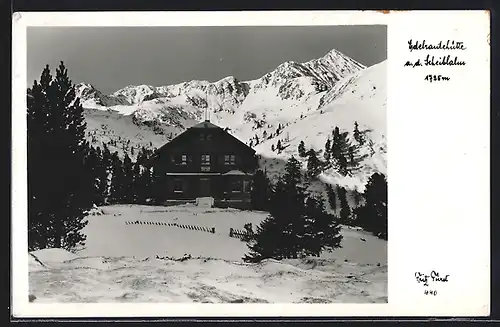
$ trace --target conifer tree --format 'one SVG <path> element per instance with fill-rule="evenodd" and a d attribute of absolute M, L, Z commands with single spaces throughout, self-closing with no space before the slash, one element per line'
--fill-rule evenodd
<path fill-rule="evenodd" d="M 313 238 L 309 247 L 308 254 L 319 256 L 321 252 L 325 250 L 331 252 L 340 246 L 342 240 L 341 227 L 336 216 L 326 212 L 324 206 L 324 201 L 322 197 L 317 197 L 309 196 L 306 202 L 306 211 L 308 216 L 311 217 L 313 222 L 312 227 L 312 232 Z"/>
<path fill-rule="evenodd" d="M 27 90 L 28 132 L 28 249 L 33 250 L 48 247 L 71 249 L 84 244 L 86 236 L 80 232 L 87 223 L 84 219 L 93 202 L 92 196 L 94 184 L 93 173 L 86 164 L 88 145 L 84 138 L 86 126 L 81 105 L 75 94 L 74 86 L 69 78 L 66 66 L 61 62 L 53 79 L 48 64 L 42 73 L 39 84 L 35 81 L 32 88 Z M 50 193 L 46 190 L 50 186 Z"/>
<path fill-rule="evenodd" d="M 274 152 L 275 151 L 275 147 L 273 143 L 271 146 L 271 150 Z"/>
<path fill-rule="evenodd" d="M 279 154 L 280 152 L 281 154 L 282 146 L 281 142 L 279 139 L 276 146 L 276 149 Z"/>
<path fill-rule="evenodd" d="M 302 256 L 312 255 L 317 256 L 324 250 L 332 250 L 340 246 L 340 242 L 342 238 L 337 220 L 325 212 L 323 199 L 308 195 L 302 183 L 301 166 L 299 161 L 292 156 L 285 165 L 285 172 L 276 183 L 269 211 L 270 215 L 259 225 L 253 237 L 247 244 L 250 251 L 243 259 L 252 262 L 257 262 L 266 258 L 280 259 L 285 258 L 296 258 Z"/>
<path fill-rule="evenodd" d="M 344 132 L 340 134 L 340 135 L 336 150 L 336 156 L 338 167 L 339 172 L 344 176 L 345 176 L 350 173 L 349 166 L 349 153 L 350 143 L 348 139 L 348 132 Z"/>
<path fill-rule="evenodd" d="M 269 209 L 271 199 L 272 195 L 272 187 L 271 183 L 269 179 L 263 171 L 259 169 L 256 172 L 253 177 L 252 184 L 251 193 L 250 191 L 252 207 L 255 210 L 260 210 L 265 211 Z"/>
<path fill-rule="evenodd" d="M 305 158 L 307 155 L 305 148 L 305 146 L 304 141 L 301 141 L 298 146 L 298 151 L 299 157 Z"/>
<path fill-rule="evenodd" d="M 142 204 L 145 202 L 145 198 L 143 195 L 144 189 L 144 185 L 143 187 L 142 182 L 141 165 L 136 161 L 133 165 L 133 197 L 132 202 L 136 204 Z"/>
<path fill-rule="evenodd" d="M 330 166 L 331 158 L 331 141 L 329 137 L 325 143 L 324 157 L 326 165 Z"/>
<path fill-rule="evenodd" d="M 112 169 L 112 173 L 110 191 L 110 204 L 120 204 L 124 203 L 125 199 L 125 179 L 124 166 L 122 161 L 118 155 L 116 151 L 111 155 Z"/>
<path fill-rule="evenodd" d="M 308 159 L 307 162 L 307 174 L 309 178 L 309 179 L 313 179 L 317 177 L 321 172 L 321 168 L 322 164 L 318 157 L 316 152 L 314 149 L 310 149 L 306 154 Z"/>
<path fill-rule="evenodd" d="M 151 185 L 150 189 L 151 191 L 150 197 L 154 200 L 156 204 L 159 204 L 162 199 L 164 191 L 165 184 L 165 168 L 161 165 L 159 161 L 155 161 L 151 170 Z"/>
<path fill-rule="evenodd" d="M 388 230 L 387 229 L 387 181 L 385 175 L 380 173 L 374 173 L 369 179 L 363 194 L 365 201 L 364 205 L 359 207 L 355 211 L 355 216 L 356 222 L 359 226 L 383 239 L 387 239 Z"/>
<path fill-rule="evenodd" d="M 110 183 L 111 183 L 110 178 L 112 174 L 112 161 L 111 154 L 108 147 L 105 144 L 102 153 L 102 177 L 100 180 L 100 184 L 99 188 L 101 192 L 103 200 L 106 205 L 109 201 Z"/>
<path fill-rule="evenodd" d="M 337 201 L 335 192 L 333 188 L 330 184 L 326 184 L 326 188 L 328 201 L 331 208 L 334 212 L 337 208 Z"/>
<path fill-rule="evenodd" d="M 285 171 L 283 175 L 278 178 L 269 208 L 270 215 L 257 227 L 257 231 L 253 240 L 247 244 L 250 250 L 249 254 L 245 255 L 244 260 L 246 261 L 257 262 L 268 257 L 272 257 L 276 259 L 289 258 L 296 258 L 301 251 L 301 247 L 302 241 L 299 239 L 303 236 L 304 224 L 304 210 L 306 194 L 302 184 L 302 176 L 300 170 L 301 165 L 299 161 L 292 156 L 285 165 Z"/>
<path fill-rule="evenodd" d="M 125 154 L 123 162 L 123 173 L 124 173 L 123 177 L 124 199 L 123 198 L 124 203 L 133 203 L 135 197 L 134 192 L 135 194 L 134 185 L 134 175 L 133 164 L 128 154 Z"/>
<path fill-rule="evenodd" d="M 359 206 L 361 202 L 362 198 L 361 192 L 360 194 L 357 190 L 354 190 L 353 193 L 353 199 L 356 206 Z"/>
<path fill-rule="evenodd" d="M 101 191 L 101 178 L 103 178 L 102 169 L 103 171 L 102 162 L 102 157 L 101 152 L 99 147 L 95 148 L 94 147 L 90 147 L 85 158 L 85 162 L 86 168 L 90 173 L 90 177 L 92 181 L 92 190 L 90 196 L 94 204 L 98 205 L 102 205 L 104 201 L 102 192 Z"/>
<path fill-rule="evenodd" d="M 340 206 L 340 221 L 344 224 L 348 224 L 351 213 L 350 207 L 347 200 L 347 192 L 345 188 L 337 185 L 337 193 L 339 198 Z"/>
<path fill-rule="evenodd" d="M 359 126 L 357 122 L 358 121 L 355 121 L 354 126 L 353 134 L 354 138 L 360 146 L 364 144 L 364 140 L 363 136 L 359 130 Z"/>

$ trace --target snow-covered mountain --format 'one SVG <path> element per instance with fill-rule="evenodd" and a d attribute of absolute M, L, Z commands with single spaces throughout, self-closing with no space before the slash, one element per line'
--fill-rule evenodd
<path fill-rule="evenodd" d="M 128 86 L 110 95 L 104 95 L 89 84 L 78 84 L 76 90 L 86 111 L 89 138 L 95 146 L 113 140 L 118 144 L 110 149 L 129 153 L 133 158 L 140 146 L 159 147 L 176 135 L 203 119 L 207 110 L 211 121 L 222 127 L 228 127 L 235 136 L 252 145 L 261 156 L 261 164 L 272 174 L 280 170 L 285 160 L 291 155 L 297 156 L 297 146 L 302 139 L 307 148 L 322 149 L 335 126 L 352 134 L 355 120 L 359 125 L 359 129 L 364 132 L 367 142 L 360 151 L 368 156 L 362 163 L 362 169 L 352 177 L 339 176 L 335 171 L 326 171 L 319 177 L 324 181 L 353 188 L 362 188 L 370 174 L 376 171 L 386 173 L 386 61 L 368 68 L 333 49 L 323 57 L 303 63 L 289 61 L 282 64 L 272 71 L 257 79 L 249 81 L 241 81 L 232 76 L 213 82 L 195 80 L 178 84 L 157 87 L 148 85 Z M 270 148 L 279 141 L 285 148 L 280 154 Z M 276 131 L 278 126 L 282 127 L 279 136 Z"/>

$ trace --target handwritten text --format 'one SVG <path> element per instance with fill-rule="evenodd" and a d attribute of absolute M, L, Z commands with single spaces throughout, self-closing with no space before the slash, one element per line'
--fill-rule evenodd
<path fill-rule="evenodd" d="M 466 62 L 457 54 L 451 53 L 455 51 L 463 51 L 467 49 L 464 43 L 465 42 L 453 40 L 440 41 L 436 43 L 431 43 L 425 40 L 419 41 L 420 40 L 415 41 L 411 39 L 408 42 L 408 48 L 411 54 L 414 51 L 427 51 L 423 56 L 413 60 L 406 60 L 404 67 L 414 68 L 425 67 L 437 68 L 442 67 L 465 66 Z M 430 82 L 450 81 L 451 77 L 441 74 L 430 73 L 424 76 L 424 80 Z M 441 54 L 435 54 L 431 52 L 434 50 L 441 50 Z M 442 54 L 442 51 L 451 51 L 450 54 Z"/>

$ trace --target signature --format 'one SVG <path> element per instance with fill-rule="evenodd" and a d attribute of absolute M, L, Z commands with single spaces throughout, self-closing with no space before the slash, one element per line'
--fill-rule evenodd
<path fill-rule="evenodd" d="M 432 282 L 449 282 L 449 274 L 443 275 L 442 275 L 438 272 L 434 270 L 432 270 L 429 275 L 421 272 L 415 272 L 415 276 L 417 283 L 422 284 L 424 285 L 422 286 L 428 286 Z"/>

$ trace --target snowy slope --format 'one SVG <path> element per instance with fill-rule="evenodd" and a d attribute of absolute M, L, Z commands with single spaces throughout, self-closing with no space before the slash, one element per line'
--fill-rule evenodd
<path fill-rule="evenodd" d="M 177 84 L 157 87 L 145 85 L 129 86 L 106 97 L 86 83 L 80 86 L 77 93 L 88 112 L 89 138 L 96 146 L 109 139 L 122 141 L 124 139 L 137 146 L 146 145 L 157 147 L 168 141 L 170 135 L 174 136 L 203 119 L 207 110 L 211 121 L 222 127 L 228 127 L 235 136 L 248 144 L 253 138 L 252 145 L 262 157 L 261 163 L 273 175 L 290 155 L 296 155 L 298 143 L 303 140 L 308 148 L 322 149 L 329 134 L 335 126 L 352 133 L 354 121 L 358 122 L 360 129 L 366 130 L 369 144 L 363 151 L 370 155 L 365 161 L 359 174 L 349 178 L 340 177 L 333 171 L 327 172 L 321 177 L 323 181 L 361 190 L 369 175 L 376 171 L 386 173 L 386 61 L 368 68 L 333 49 L 323 57 L 303 63 L 289 61 L 280 65 L 274 70 L 255 80 L 240 81 L 232 75 L 215 82 L 196 80 Z M 289 147 L 279 154 L 270 150 L 272 145 L 279 141 Z M 133 158 L 130 148 L 122 147 L 115 148 L 121 154 L 126 151 Z M 280 135 L 275 135 L 278 125 L 285 126 Z M 256 135 L 259 139 L 259 145 L 255 141 Z M 104 115 L 99 112 L 114 113 Z"/>
<path fill-rule="evenodd" d="M 343 247 L 331 253 L 323 253 L 320 258 L 291 259 L 282 261 L 266 260 L 258 264 L 245 264 L 239 259 L 248 251 L 244 242 L 228 236 L 229 227 L 241 229 L 246 222 L 257 224 L 265 217 L 266 213 L 223 209 L 210 209 L 187 206 L 166 207 L 115 205 L 102 208 L 104 215 L 88 217 L 89 223 L 83 231 L 87 236 L 87 246 L 76 254 L 57 249 L 45 249 L 30 253 L 29 270 L 30 293 L 37 297 L 36 302 L 206 302 L 218 303 L 239 302 L 262 302 L 315 303 L 350 302 L 354 303 L 387 302 L 387 242 L 355 229 L 343 228 Z M 216 234 L 178 227 L 183 225 L 215 227 Z M 183 260 L 185 254 L 193 255 L 191 259 Z M 132 221 L 140 221 L 142 224 L 126 224 Z M 169 226 L 164 223 L 175 223 L 179 226 Z"/>
<path fill-rule="evenodd" d="M 324 104 L 320 108 L 304 114 L 303 118 L 289 120 L 278 137 L 263 141 L 256 148 L 257 152 L 266 158 L 266 166 L 268 171 L 278 173 L 282 167 L 279 163 L 293 155 L 298 158 L 298 145 L 300 141 L 304 141 L 306 148 L 323 149 L 327 139 L 336 125 L 341 130 L 349 131 L 351 136 L 355 121 L 358 121 L 360 131 L 367 131 L 368 138 L 372 141 L 373 145 L 367 144 L 360 153 L 370 155 L 362 164 L 363 168 L 360 173 L 353 177 L 344 177 L 332 171 L 324 173 L 321 178 L 330 183 L 363 190 L 363 186 L 372 172 L 381 172 L 386 174 L 386 105 L 387 101 L 385 76 L 386 72 L 386 62 L 383 62 L 344 79 L 335 88 L 320 97 Z M 271 150 L 271 144 L 276 145 L 278 139 L 288 147 L 279 155 Z M 253 133 L 242 127 L 235 132 Z M 298 106 L 294 116 L 300 116 L 299 110 L 304 108 Z M 282 160 L 270 160 L 270 158 L 277 158 Z M 268 163 L 275 163 L 273 168 Z"/>

